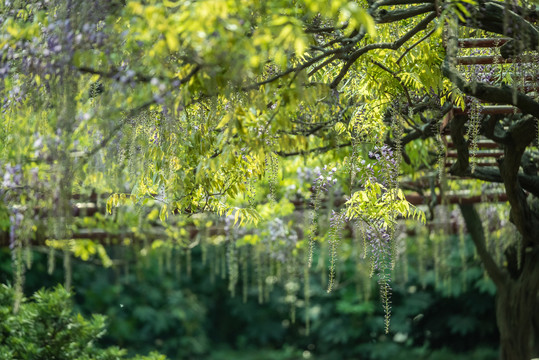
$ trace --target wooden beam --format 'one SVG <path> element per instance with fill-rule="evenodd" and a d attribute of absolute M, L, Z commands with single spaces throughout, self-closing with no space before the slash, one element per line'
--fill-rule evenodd
<path fill-rule="evenodd" d="M 520 109 L 513 106 L 507 105 L 489 105 L 485 106 L 482 106 L 479 113 L 484 114 L 494 115 L 507 114 L 520 113 Z M 467 108 L 463 110 L 460 108 L 455 108 L 454 111 L 455 115 L 469 114 L 470 108 Z"/>
<path fill-rule="evenodd" d="M 493 64 L 499 64 L 522 63 L 534 63 L 539 61 L 539 58 L 536 56 L 526 56 L 523 58 L 518 59 L 510 58 L 506 59 L 500 56 L 489 56 L 462 56 L 456 57 L 456 65 L 470 65 Z"/>
<path fill-rule="evenodd" d="M 478 39 L 480 38 L 465 38 L 461 39 L 458 39 L 458 47 L 463 48 L 490 48 L 499 47 L 503 45 L 511 39 L 509 38 L 484 38 Z"/>
<path fill-rule="evenodd" d="M 478 140 L 476 144 L 478 149 L 499 149 L 500 147 L 498 144 L 492 141 L 488 140 Z M 450 149 L 454 149 L 454 144 L 452 141 L 448 141 L 447 144 L 447 148 Z"/>
<path fill-rule="evenodd" d="M 496 159 L 503 156 L 505 152 L 501 151 L 495 151 L 489 150 L 491 151 L 486 150 L 488 151 L 478 151 L 473 155 L 477 158 L 489 158 Z M 458 158 L 458 153 L 454 151 L 451 151 L 446 154 L 447 159 L 448 158 Z M 470 157 L 472 156 L 470 153 Z"/>
<path fill-rule="evenodd" d="M 494 161 L 491 162 L 487 161 L 476 161 L 475 164 L 476 167 L 494 167 L 498 168 L 498 163 Z M 445 163 L 445 167 L 451 167 L 454 163 L 455 162 L 448 161 Z M 470 157 L 471 159 L 471 154 Z M 492 160 L 494 160 L 493 158 Z"/>
<path fill-rule="evenodd" d="M 472 195 L 465 196 L 457 194 L 447 194 L 443 200 L 443 204 L 472 204 L 488 202 L 494 203 L 495 202 L 507 202 L 507 196 L 504 192 L 503 194 L 494 194 Z M 416 206 L 421 205 L 430 204 L 432 200 L 432 196 L 423 196 L 419 194 L 410 194 L 406 196 L 407 201 Z M 442 199 L 440 195 L 437 195 L 435 205 L 439 205 L 442 204 Z"/>

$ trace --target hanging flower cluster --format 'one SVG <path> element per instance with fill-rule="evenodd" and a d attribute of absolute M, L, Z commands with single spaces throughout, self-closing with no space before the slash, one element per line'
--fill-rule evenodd
<path fill-rule="evenodd" d="M 328 236 L 328 240 L 330 251 L 330 263 L 329 280 L 327 292 L 330 293 L 335 284 L 336 265 L 337 259 L 337 247 L 340 242 L 342 229 L 344 225 L 346 218 L 344 212 L 337 212 L 333 211 L 330 220 L 330 228 Z"/>
<path fill-rule="evenodd" d="M 372 274 L 376 273 L 385 314 L 386 322 L 386 331 L 388 331 L 390 314 L 390 301 L 391 289 L 390 284 L 395 248 L 394 233 L 397 216 L 416 218 L 424 222 L 424 214 L 416 209 L 407 202 L 405 196 L 398 187 L 399 164 L 394 152 L 388 145 L 375 146 L 368 156 L 373 162 L 360 161 L 359 176 L 361 190 L 355 192 L 347 203 L 347 207 L 345 213 L 346 219 L 359 221 L 366 247 L 366 253 L 369 253 L 372 264 Z"/>
<path fill-rule="evenodd" d="M 321 205 L 323 195 L 329 191 L 331 187 L 337 183 L 337 180 L 335 176 L 337 169 L 334 167 L 330 169 L 326 165 L 321 169 L 317 167 L 314 169 L 317 176 L 314 181 L 313 188 L 314 191 L 312 204 L 313 208 L 309 231 L 309 240 L 308 263 L 309 268 L 312 264 L 315 237 L 318 229 L 318 216 Z"/>
<path fill-rule="evenodd" d="M 337 183 L 337 180 L 335 176 L 337 170 L 336 166 L 330 169 L 325 165 L 320 171 L 320 168 L 315 168 L 315 172 L 317 173 L 317 177 L 314 181 L 314 185 L 316 190 L 327 192 L 331 187 Z"/>
<path fill-rule="evenodd" d="M 396 185 L 396 181 L 398 176 L 398 167 L 397 160 L 392 149 L 385 144 L 381 146 L 375 146 L 374 148 L 368 155 L 370 159 L 376 160 L 375 162 L 366 164 L 365 160 L 360 161 L 362 166 L 360 173 L 360 181 L 362 185 L 368 182 L 375 182 L 380 184 L 386 188 L 392 188 Z"/>
<path fill-rule="evenodd" d="M 261 242 L 264 244 L 269 251 L 269 257 L 283 264 L 287 262 L 292 254 L 293 249 L 295 248 L 298 241 L 298 237 L 296 232 L 288 227 L 283 220 L 279 218 L 275 218 L 268 223 L 268 236 L 262 238 Z"/>

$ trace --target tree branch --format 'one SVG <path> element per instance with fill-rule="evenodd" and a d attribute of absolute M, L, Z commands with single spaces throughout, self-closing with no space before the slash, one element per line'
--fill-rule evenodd
<path fill-rule="evenodd" d="M 477 82 L 473 84 L 465 81 L 463 77 L 450 67 L 449 62 L 445 60 L 442 67 L 443 74 L 451 80 L 460 90 L 466 94 L 477 98 L 486 102 L 514 105 L 520 109 L 523 114 L 529 114 L 536 117 L 539 113 L 539 102 L 528 96 L 519 92 L 515 94 L 513 88 L 505 85 L 500 86 L 496 86 L 481 82 Z"/>
<path fill-rule="evenodd" d="M 510 218 L 522 235 L 524 246 L 528 246 L 539 241 L 537 238 L 537 232 L 539 229 L 539 219 L 536 214 L 532 212 L 529 206 L 520 180 L 524 175 L 519 174 L 519 170 L 521 162 L 522 156 L 528 144 L 535 138 L 536 134 L 533 118 L 530 115 L 530 120 L 522 119 L 511 125 L 507 131 L 505 136 L 508 140 L 504 147 L 504 157 L 499 160 L 499 176 L 503 181 L 508 200 L 511 206 L 511 213 Z M 457 161 L 451 168 L 451 173 L 461 176 L 470 176 L 479 178 L 483 175 L 488 175 L 497 179 L 498 174 L 490 170 L 490 174 L 485 170 L 477 170 L 472 174 L 469 168 L 469 156 L 468 145 L 464 138 L 464 126 L 467 120 L 467 116 L 457 116 L 452 119 L 451 124 L 451 135 L 453 142 L 457 149 L 458 155 Z M 527 186 L 535 185 L 535 181 L 528 181 Z M 465 82 L 460 78 L 461 83 Z M 536 180 L 529 178 L 526 180 Z"/>
<path fill-rule="evenodd" d="M 319 34 L 320 33 L 331 33 L 338 30 L 343 30 L 347 28 L 348 26 L 348 22 L 347 22 L 341 26 L 337 27 L 333 26 L 323 27 L 308 27 L 304 30 L 306 34 L 307 33 Z"/>
<path fill-rule="evenodd" d="M 512 125 L 507 132 L 512 142 L 504 147 L 504 156 L 500 161 L 500 173 L 504 181 L 507 196 L 511 207 L 510 218 L 522 235 L 522 239 L 524 248 L 539 243 L 538 233 L 539 231 L 539 215 L 531 210 L 526 197 L 519 180 L 519 170 L 523 154 L 527 146 L 536 135 L 535 126 L 535 120 L 531 125 L 530 122 L 521 121 Z"/>
<path fill-rule="evenodd" d="M 466 26 L 477 28 L 515 38 L 503 45 L 500 49 L 501 55 L 505 58 L 518 55 L 525 50 L 537 50 L 539 47 L 539 30 L 520 15 L 509 9 L 504 5 L 494 2 L 489 1 L 484 4 L 475 15 L 474 20 L 466 24 Z"/>
<path fill-rule="evenodd" d="M 374 16 L 376 22 L 380 24 L 385 23 L 394 22 L 406 19 L 420 15 L 428 12 L 435 11 L 435 7 L 434 3 L 431 3 L 423 5 L 400 10 L 388 11 L 383 9 L 378 11 Z"/>
<path fill-rule="evenodd" d="M 450 172 L 454 175 L 468 177 L 489 182 L 504 183 L 500 173 L 499 169 L 492 167 L 486 167 L 484 168 L 476 168 L 474 173 L 468 172 L 458 174 L 454 172 Z M 527 191 L 537 197 L 539 197 L 539 177 L 518 173 L 518 179 L 523 189 Z"/>
<path fill-rule="evenodd" d="M 126 117 L 119 122 L 113 129 L 109 130 L 108 135 L 101 140 L 96 146 L 86 153 L 84 155 L 84 159 L 76 164 L 78 167 L 82 167 L 85 164 L 98 152 L 102 149 L 106 147 L 108 144 L 117 134 L 128 121 L 132 117 L 136 115 L 141 111 L 156 103 L 156 101 L 153 99 L 129 111 Z"/>
<path fill-rule="evenodd" d="M 384 6 L 404 5 L 423 4 L 428 3 L 432 3 L 435 1 L 423 0 L 381 0 L 374 2 L 374 3 L 370 8 L 371 13 L 379 7 Z"/>
<path fill-rule="evenodd" d="M 243 91 L 252 90 L 256 90 L 261 86 L 273 82 L 278 79 L 290 74 L 294 72 L 298 72 L 310 66 L 315 64 L 319 61 L 331 55 L 339 53 L 346 53 L 346 48 L 344 47 L 328 50 L 319 55 L 312 58 L 295 67 L 289 68 L 274 76 L 262 81 L 246 86 L 241 89 Z"/>
<path fill-rule="evenodd" d="M 393 76 L 393 78 L 397 80 L 403 89 L 409 105 L 413 105 L 410 95 L 407 88 L 404 84 L 401 78 L 394 72 L 384 65 L 378 62 L 373 60 L 372 62 L 380 68 L 388 73 Z"/>
<path fill-rule="evenodd" d="M 350 54 L 346 63 L 344 64 L 339 73 L 330 85 L 330 88 L 336 88 L 340 82 L 344 77 L 354 62 L 362 55 L 372 50 L 379 49 L 387 49 L 396 50 L 402 46 L 406 42 L 416 34 L 420 31 L 424 30 L 428 25 L 432 21 L 436 18 L 436 14 L 434 12 L 426 16 L 423 20 L 422 20 L 413 28 L 400 38 L 392 43 L 385 43 L 369 44 L 362 47 Z"/>
<path fill-rule="evenodd" d="M 493 167 L 489 168 L 476 168 L 472 174 L 469 164 L 469 155 L 468 143 L 464 137 L 465 130 L 464 128 L 467 120 L 467 116 L 456 116 L 451 121 L 450 126 L 451 136 L 454 145 L 457 151 L 457 159 L 450 169 L 450 173 L 457 176 L 474 178 L 480 180 L 499 183 L 505 183 L 500 170 Z M 518 172 L 519 163 L 518 161 L 516 175 L 521 187 L 539 198 L 539 177 Z M 510 144 L 514 143 L 513 139 L 509 139 L 506 144 Z M 531 130 L 531 135 L 535 136 L 535 131 Z M 521 137 L 521 140 L 526 141 L 527 139 Z M 526 124 L 530 126 L 534 124 Z M 510 135 L 505 136 L 510 137 Z"/>
<path fill-rule="evenodd" d="M 276 154 L 282 157 L 288 157 L 301 155 L 305 155 L 313 153 L 324 153 L 334 149 L 337 149 L 350 146 L 352 145 L 351 142 L 341 144 L 324 146 L 302 151 L 291 152 L 287 153 L 283 152 L 276 152 Z"/>
<path fill-rule="evenodd" d="M 485 237 L 481 219 L 473 204 L 458 204 L 466 224 L 467 229 L 470 234 L 479 255 L 484 265 L 486 270 L 490 277 L 499 289 L 508 280 L 508 276 L 506 272 L 499 268 L 488 251 L 485 244 Z"/>
<path fill-rule="evenodd" d="M 396 63 L 399 64 L 400 62 L 409 51 L 410 51 L 416 46 L 425 40 L 429 37 L 435 32 L 436 28 L 437 27 L 435 27 L 426 34 L 420 39 L 413 44 L 405 50 L 401 56 L 397 59 Z"/>

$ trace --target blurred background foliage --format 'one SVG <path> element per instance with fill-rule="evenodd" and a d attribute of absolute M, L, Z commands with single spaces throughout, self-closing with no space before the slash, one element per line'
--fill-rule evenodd
<path fill-rule="evenodd" d="M 397 264 L 393 284 L 391 332 L 384 335 L 384 316 L 375 279 L 358 275 L 357 266 L 363 266 L 361 261 L 343 260 L 339 266 L 339 284 L 332 293 L 327 294 L 327 266 L 313 266 L 310 272 L 309 283 L 311 294 L 307 310 L 302 296 L 290 298 L 290 287 L 303 283 L 304 277 L 300 270 L 286 280 L 274 284 L 270 276 L 264 280 L 270 289 L 259 304 L 257 279 L 252 275 L 246 287 L 239 278 L 235 296 L 231 296 L 229 284 L 225 279 L 226 271 L 212 269 L 210 260 L 203 261 L 201 246 L 174 254 L 176 260 L 174 266 L 167 262 L 167 251 L 163 248 L 154 249 L 142 257 L 129 257 L 125 247 L 108 247 L 107 252 L 116 265 L 108 268 L 82 261 L 74 261 L 72 268 L 75 311 L 90 319 L 93 313 L 106 316 L 107 331 L 99 341 L 101 347 L 118 346 L 127 350 L 129 356 L 157 351 L 173 359 L 263 359 L 274 360 L 297 359 L 442 359 L 496 359 L 498 336 L 495 320 L 494 287 L 483 271 L 471 248 L 465 255 L 465 267 L 457 245 L 447 252 L 444 269 L 435 268 L 433 263 L 424 263 L 418 251 L 418 236 L 413 235 L 405 239 L 408 244 L 407 259 Z M 25 292 L 28 296 L 45 286 L 50 288 L 63 281 L 63 270 L 58 265 L 52 274 L 47 274 L 47 255 L 34 251 L 32 266 L 26 273 Z M 11 282 L 11 256 L 8 249 L 2 249 L 0 255 L 1 282 Z M 458 236 L 453 236 L 448 242 L 459 242 Z M 325 261 L 315 258 L 314 264 Z"/>

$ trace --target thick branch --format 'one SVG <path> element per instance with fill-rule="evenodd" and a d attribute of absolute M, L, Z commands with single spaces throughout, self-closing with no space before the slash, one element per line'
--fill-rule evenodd
<path fill-rule="evenodd" d="M 150 76 L 138 73 L 134 73 L 131 77 L 134 81 L 139 82 L 151 82 L 154 77 L 163 81 L 167 81 L 174 82 L 176 79 L 176 83 L 178 86 L 187 82 L 201 69 L 201 65 L 197 65 L 190 71 L 188 75 L 181 79 L 170 78 L 166 78 L 158 76 Z M 97 75 L 109 79 L 118 80 L 120 76 L 124 73 L 122 70 L 116 69 L 111 70 L 107 71 L 103 71 L 88 67 L 84 66 L 80 66 L 76 68 L 79 72 L 88 74 Z"/>
<path fill-rule="evenodd" d="M 539 8 L 529 7 L 525 7 L 519 6 L 514 3 L 509 5 L 511 10 L 512 11 L 518 15 L 523 17 L 527 19 L 529 21 L 537 21 L 539 18 Z M 490 1 L 491 3 L 496 4 L 505 8 L 508 4 L 502 1 Z"/>
<path fill-rule="evenodd" d="M 118 79 L 125 71 L 117 69 L 106 71 L 99 70 L 89 67 L 84 66 L 80 66 L 76 68 L 79 72 L 87 74 L 98 75 L 101 77 L 109 79 Z M 152 80 L 152 76 L 144 75 L 145 74 L 134 73 L 132 77 L 135 81 L 140 82 L 149 82 Z M 165 79 L 159 78 L 163 81 Z"/>
<path fill-rule="evenodd" d="M 539 229 L 539 220 L 537 214 L 533 213 L 527 203 L 526 195 L 523 190 L 524 187 L 536 195 L 539 191 L 539 178 L 519 173 L 519 169 L 523 152 L 529 142 L 525 135 L 520 134 L 527 123 L 514 123 L 507 132 L 507 137 L 511 140 L 504 146 L 504 157 L 500 159 L 499 170 L 493 169 L 476 169 L 472 174 L 469 167 L 469 154 L 468 145 L 463 136 L 467 116 L 456 116 L 451 122 L 451 136 L 458 153 L 457 162 L 451 167 L 451 173 L 460 176 L 466 176 L 488 181 L 503 182 L 505 187 L 507 198 L 511 206 L 511 220 L 523 237 L 524 246 L 528 246 L 537 241 L 537 229 Z M 535 131 L 532 131 L 532 136 L 535 136 Z"/>
<path fill-rule="evenodd" d="M 507 280 L 507 274 L 497 266 L 487 249 L 485 243 L 485 235 L 481 219 L 473 204 L 458 204 L 466 224 L 467 229 L 470 234 L 479 255 L 484 265 L 486 270 L 490 277 L 499 289 Z"/>
<path fill-rule="evenodd" d="M 420 4 L 430 3 L 432 3 L 435 1 L 423 0 L 379 0 L 374 3 L 370 8 L 371 12 L 382 6 L 407 5 Z"/>
<path fill-rule="evenodd" d="M 538 235 L 539 227 L 539 215 L 531 210 L 527 202 L 527 198 L 520 184 L 518 173 L 521 161 L 525 148 L 514 145 L 504 147 L 504 156 L 500 162 L 500 173 L 503 179 L 509 202 L 511 206 L 510 218 L 522 235 L 523 243 L 524 248 L 535 244 L 539 243 Z"/>
<path fill-rule="evenodd" d="M 462 173 L 456 173 L 452 171 L 451 173 L 455 175 L 467 177 L 490 182 L 499 183 L 504 183 L 500 173 L 499 169 L 492 167 L 486 167 L 482 168 L 476 168 L 473 174 L 469 171 Z M 518 173 L 518 179 L 523 189 L 527 191 L 537 197 L 539 197 L 539 177 Z"/>
<path fill-rule="evenodd" d="M 308 27 L 305 29 L 305 33 L 311 33 L 315 34 L 326 33 L 330 33 L 334 32 L 338 30 L 343 30 L 347 28 L 348 24 L 348 22 L 343 25 L 338 27 L 333 26 L 321 27 Z"/>
<path fill-rule="evenodd" d="M 451 137 L 458 154 L 457 160 L 452 166 L 450 172 L 454 175 L 474 178 L 480 180 L 492 182 L 503 183 L 504 179 L 499 169 L 493 168 L 476 168 L 472 174 L 469 164 L 469 155 L 468 143 L 464 137 L 465 130 L 464 127 L 467 120 L 466 116 L 456 116 L 451 121 L 450 125 Z M 535 121 L 531 123 L 520 123 L 520 126 L 515 125 L 509 129 L 506 135 L 507 139 L 506 144 L 508 146 L 514 145 L 516 141 L 522 141 L 524 148 L 535 136 L 535 132 L 533 128 Z M 515 164 L 516 170 L 516 177 L 521 187 L 539 198 L 539 177 L 518 172 L 520 161 Z M 517 132 L 515 128 L 519 128 Z M 510 131 L 515 130 L 515 132 Z"/>
<path fill-rule="evenodd" d="M 514 105 L 518 107 L 523 114 L 528 114 L 536 117 L 539 113 L 539 103 L 528 96 L 519 92 L 515 94 L 513 88 L 505 85 L 501 86 L 496 86 L 481 82 L 477 82 L 473 84 L 465 81 L 463 77 L 458 74 L 455 70 L 451 69 L 449 63 L 445 60 L 442 68 L 444 76 L 448 77 L 458 88 L 466 94 L 477 98 L 486 102 Z"/>
<path fill-rule="evenodd" d="M 435 5 L 432 3 L 405 9 L 390 11 L 385 10 L 381 10 L 375 15 L 375 19 L 377 23 L 386 23 L 398 21 L 406 19 L 420 15 L 428 12 L 435 11 Z"/>
<path fill-rule="evenodd" d="M 468 143 L 464 138 L 464 128 L 466 121 L 466 117 L 462 116 L 457 116 L 452 119 L 450 123 L 450 128 L 451 138 L 456 149 L 458 154 L 456 162 L 451 166 L 450 172 L 455 175 L 463 176 L 467 176 L 470 174 L 469 157 Z"/>
<path fill-rule="evenodd" d="M 515 39 L 503 45 L 500 50 L 501 54 L 505 58 L 518 55 L 524 50 L 537 50 L 539 47 L 539 30 L 521 16 L 513 11 L 509 10 L 506 6 L 493 2 L 486 2 L 477 14 L 471 23 L 465 25 L 496 33 L 513 37 Z"/>

